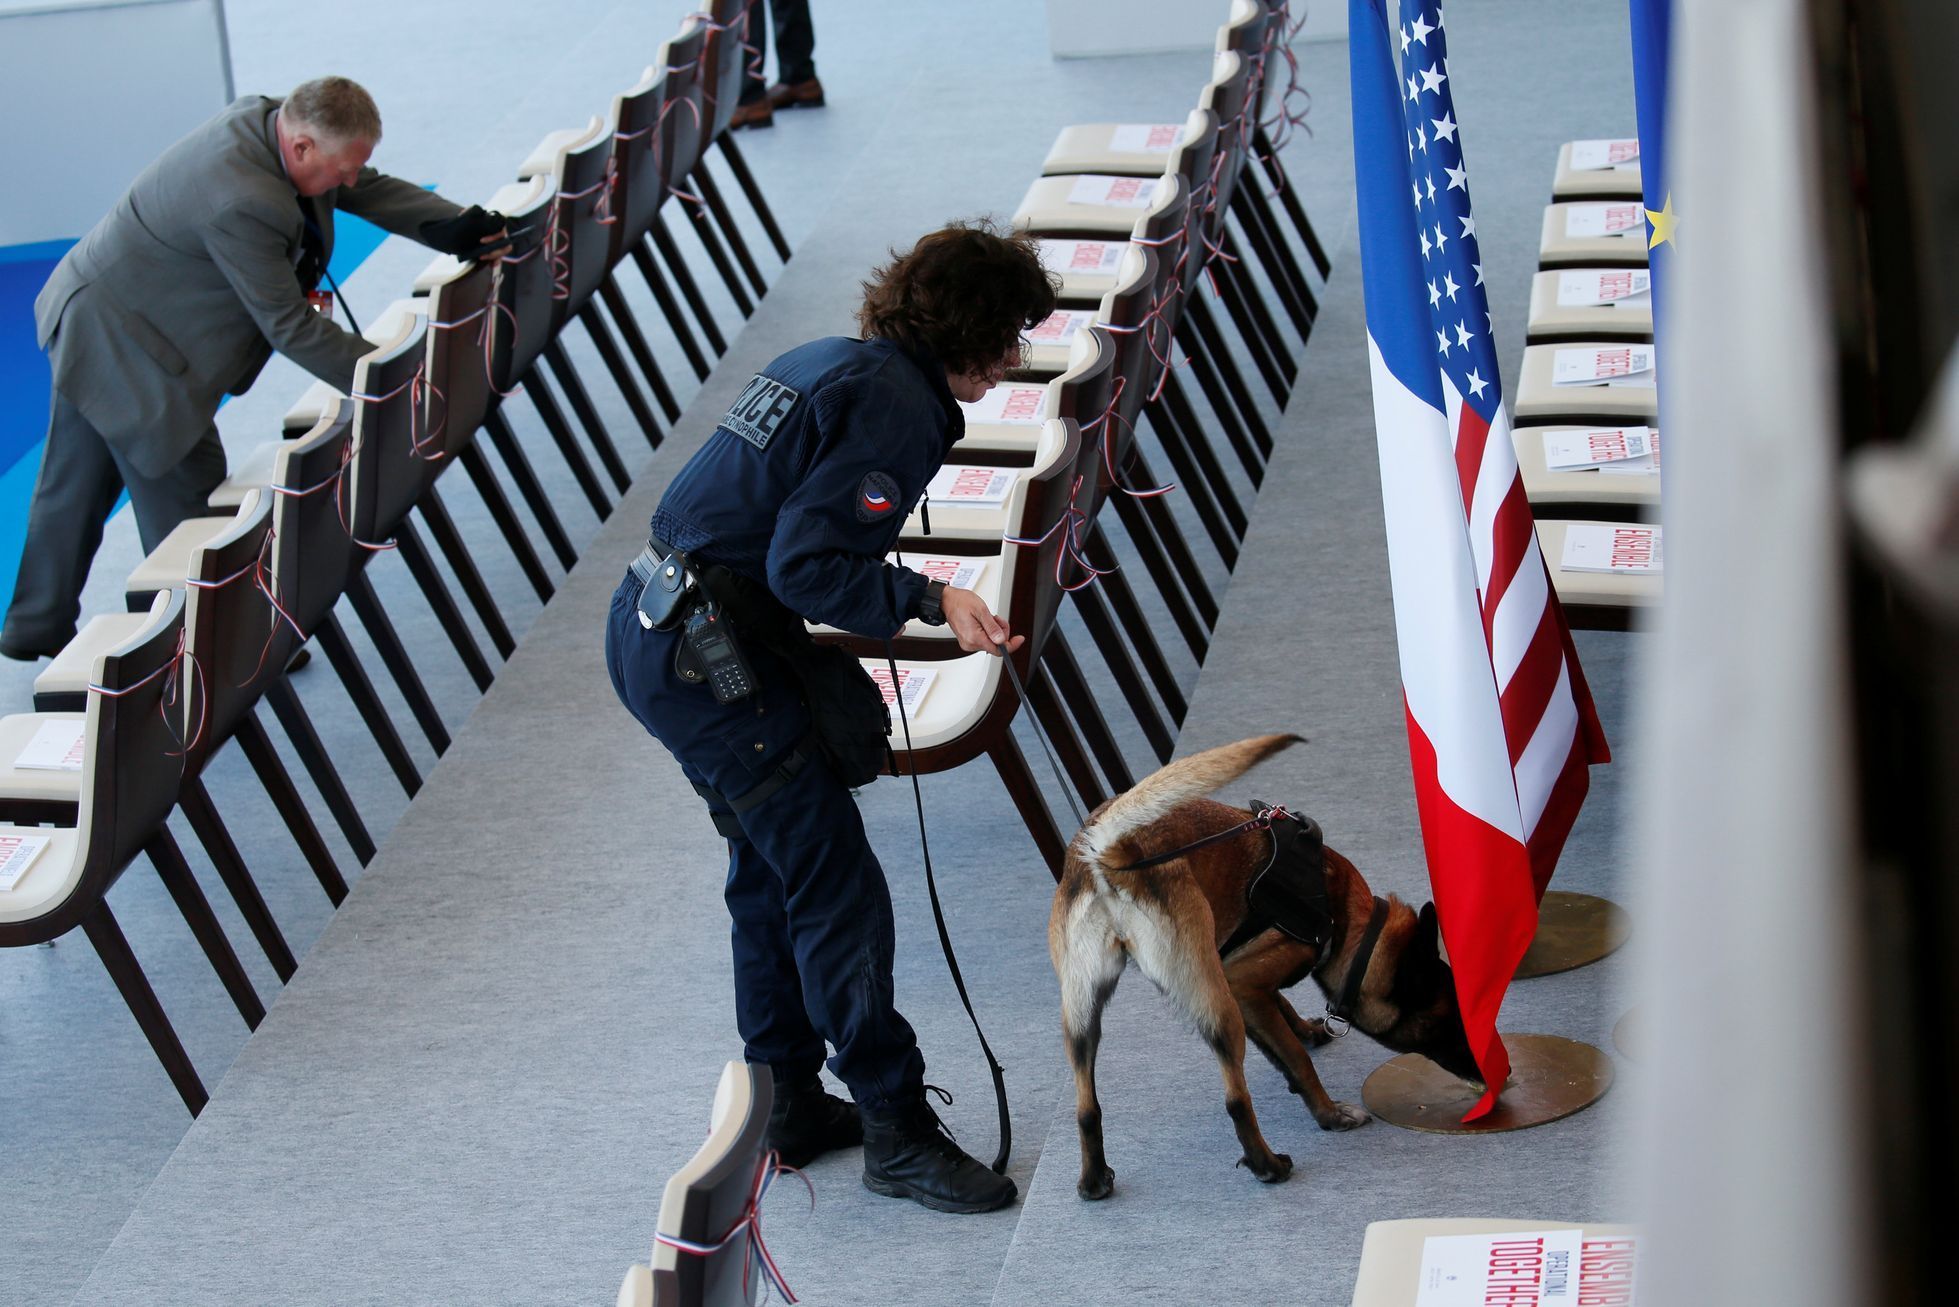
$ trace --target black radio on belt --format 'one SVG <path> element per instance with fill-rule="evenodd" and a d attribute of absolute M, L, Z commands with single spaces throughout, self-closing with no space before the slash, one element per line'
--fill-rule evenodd
<path fill-rule="evenodd" d="M 736 701 L 752 693 L 755 688 L 753 678 L 736 642 L 732 628 L 726 622 L 717 605 L 710 602 L 696 607 L 686 618 L 682 626 L 683 638 L 718 701 L 723 704 Z"/>

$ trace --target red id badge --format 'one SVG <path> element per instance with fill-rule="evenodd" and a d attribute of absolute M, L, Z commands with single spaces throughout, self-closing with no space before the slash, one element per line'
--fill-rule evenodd
<path fill-rule="evenodd" d="M 322 291 L 308 292 L 306 297 L 311 308 L 331 320 L 333 316 L 333 298 L 331 293 Z"/>

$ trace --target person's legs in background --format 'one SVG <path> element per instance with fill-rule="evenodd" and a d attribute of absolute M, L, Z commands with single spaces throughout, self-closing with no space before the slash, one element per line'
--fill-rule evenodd
<path fill-rule="evenodd" d="M 774 106 L 769 97 L 765 75 L 768 23 L 763 12 L 767 0 L 753 0 L 746 10 L 743 40 L 747 48 L 743 86 L 737 109 L 730 121 L 730 130 L 771 126 Z"/>
<path fill-rule="evenodd" d="M 80 608 L 80 595 L 102 537 L 103 525 L 124 486 L 119 465 L 106 442 L 74 405 L 57 391 L 51 391 L 48 434 L 29 511 L 28 525 L 14 593 L 0 635 L 0 654 L 23 660 L 56 653 L 73 637 Z"/>
<path fill-rule="evenodd" d="M 808 0 L 770 0 L 777 47 L 778 82 L 769 88 L 768 95 L 774 108 L 821 107 L 824 103 L 824 92 L 816 73 L 813 57 L 815 41 Z"/>

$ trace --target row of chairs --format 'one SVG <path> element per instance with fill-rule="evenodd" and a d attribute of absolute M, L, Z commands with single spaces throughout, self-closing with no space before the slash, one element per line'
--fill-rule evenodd
<path fill-rule="evenodd" d="M 492 265 L 439 260 L 364 333 L 376 347 L 360 361 L 349 396 L 316 385 L 288 413 L 288 436 L 249 454 L 211 500 L 219 516 L 184 522 L 127 579 L 130 613 L 96 616 L 35 681 L 35 713 L 4 718 L 0 740 L 0 849 L 39 847 L 26 871 L 0 892 L 0 946 L 39 943 L 83 926 L 189 1109 L 200 1111 L 207 1094 L 111 914 L 104 895 L 136 854 L 147 852 L 250 1027 L 264 1009 L 164 822 L 180 808 L 282 983 L 298 965 L 204 783 L 210 758 L 235 738 L 333 904 L 345 897 L 347 881 L 255 708 L 268 702 L 354 856 L 365 865 L 376 844 L 286 674 L 296 650 L 317 640 L 408 797 L 422 784 L 415 760 L 335 611 L 343 594 L 433 752 L 446 751 L 450 733 L 367 573 L 376 560 L 399 554 L 479 691 L 495 673 L 436 562 L 439 550 L 500 660 L 515 650 L 509 623 L 438 489 L 443 471 L 460 464 L 541 602 L 556 584 L 503 482 L 507 477 L 557 564 L 569 570 L 577 549 L 505 406 L 520 395 L 529 402 L 593 514 L 603 521 L 632 475 L 562 340 L 576 320 L 651 449 L 681 407 L 615 274 L 629 262 L 647 286 L 661 328 L 700 379 L 727 345 L 715 298 L 747 317 L 767 286 L 743 229 L 758 229 L 781 260 L 790 250 L 728 131 L 747 57 L 740 37 L 751 0 L 714 0 L 660 50 L 653 66 L 587 129 L 550 135 L 490 204 L 545 233 L 536 249 Z M 77 738 L 70 769 L 17 768 L 10 743 L 67 732 Z M 708 160 L 714 148 L 751 210 L 737 218 Z M 711 294 L 689 266 L 688 242 L 720 284 Z M 685 243 L 667 221 L 678 208 Z"/>
<path fill-rule="evenodd" d="M 975 585 L 1028 641 L 1012 660 L 1030 708 L 1056 753 L 1069 801 L 1087 808 L 1134 784 L 1134 773 L 1058 618 L 1067 598 L 1157 762 L 1168 761 L 1188 703 L 1138 589 L 1147 583 L 1193 658 L 1202 663 L 1220 609 L 1204 566 L 1233 568 L 1273 443 L 1266 408 L 1283 408 L 1318 306 L 1313 284 L 1329 266 L 1276 154 L 1294 89 L 1275 86 L 1292 26 L 1284 2 L 1234 0 L 1196 108 L 1179 124 L 1095 124 L 1064 129 L 1014 216 L 1014 224 L 1041 237 L 1045 260 L 1060 279 L 1060 309 L 1032 331 L 1021 367 L 968 413 L 940 483 L 1003 487 L 1004 495 L 972 501 L 940 494 L 907 520 L 898 555 L 943 577 L 964 564 L 981 568 Z M 905 717 L 899 771 L 936 773 L 985 755 L 994 764 L 1051 871 L 1058 877 L 1067 840 L 1011 729 L 1021 699 L 998 657 L 962 654 L 944 631 L 913 622 L 888 645 L 819 629 L 891 681 L 930 686 Z M 1176 513 L 1156 469 L 1161 457 L 1191 512 Z M 1202 411 L 1177 374 L 1186 367 L 1202 391 Z M 1200 549 L 1184 530 L 1191 518 L 1203 537 Z M 1112 501 L 1114 524 L 1099 511 Z"/>
<path fill-rule="evenodd" d="M 1573 141 L 1560 148 L 1540 244 L 1540 268 L 1532 282 L 1526 344 L 1515 403 L 1513 437 L 1524 484 L 1553 581 L 1573 625 L 1626 630 L 1641 610 L 1657 605 L 1661 594 L 1660 528 L 1655 524 L 1661 491 L 1658 397 L 1648 243 L 1637 139 Z M 1554 445 L 1582 442 L 1605 452 L 1625 431 L 1649 441 L 1653 453 L 1634 460 L 1583 468 L 1552 467 L 1547 451 Z M 1636 565 L 1610 572 L 1566 568 L 1563 563 L 1574 530 L 1617 545 L 1616 554 Z M 1615 371 L 1647 363 L 1610 384 L 1557 385 L 1560 367 Z"/>

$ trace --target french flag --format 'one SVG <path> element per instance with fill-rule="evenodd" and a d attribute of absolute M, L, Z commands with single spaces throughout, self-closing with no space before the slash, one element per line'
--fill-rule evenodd
<path fill-rule="evenodd" d="M 1381 0 L 1350 0 L 1350 55 L 1361 260 L 1386 531 L 1414 787 L 1434 896 L 1470 1042 L 1489 1089 L 1464 1120 L 1486 1115 L 1509 1076 L 1509 1061 L 1495 1024 L 1506 988 L 1535 933 L 1538 903 L 1588 788 L 1588 765 L 1609 761 L 1609 751 L 1537 542 L 1503 403 L 1461 146 L 1449 87 L 1441 8 L 1434 0 L 1400 0 L 1400 23 L 1390 25 Z"/>

